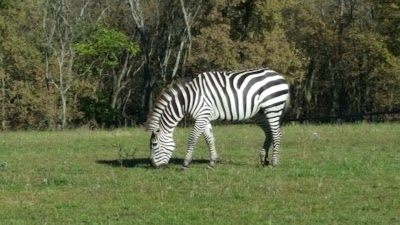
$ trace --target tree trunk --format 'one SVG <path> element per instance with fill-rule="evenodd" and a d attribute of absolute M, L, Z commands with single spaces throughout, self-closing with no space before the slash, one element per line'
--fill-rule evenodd
<path fill-rule="evenodd" d="M 2 102 L 1 110 L 2 108 L 1 123 L 1 127 L 3 130 L 6 129 L 6 118 L 5 101 L 5 76 L 4 71 L 1 67 L 0 71 L 0 75 L 2 84 Z"/>
<path fill-rule="evenodd" d="M 152 95 L 152 76 L 149 70 L 149 63 L 145 62 L 143 73 L 144 87 L 142 94 L 142 98 L 140 114 L 138 120 L 138 124 L 142 124 L 146 122 L 147 118 L 147 115 L 151 107 Z M 147 58 L 147 56 L 144 57 Z"/>
<path fill-rule="evenodd" d="M 61 90 L 60 89 L 60 94 L 62 106 L 61 123 L 61 128 L 63 131 L 66 127 L 66 117 L 67 107 L 65 93 Z"/>
<path fill-rule="evenodd" d="M 111 98 L 111 108 L 114 109 L 119 109 L 121 108 L 121 104 L 117 105 L 120 95 L 121 91 L 125 88 L 127 83 L 130 78 L 128 77 L 131 75 L 131 71 L 133 67 L 133 65 L 128 66 L 131 56 L 128 52 L 125 56 L 124 64 L 121 70 L 117 76 L 115 72 L 114 73 L 113 77 L 114 82 L 113 86 L 113 90 Z"/>
<path fill-rule="evenodd" d="M 143 87 L 141 104 L 137 124 L 143 124 L 147 119 L 147 114 L 149 111 L 152 92 L 152 75 L 150 72 L 150 64 L 151 48 L 150 50 L 151 45 L 149 42 L 148 35 L 146 31 L 145 22 L 143 15 L 143 11 L 140 0 L 133 1 L 135 0 L 128 0 L 129 5 L 131 10 L 131 14 L 139 32 L 139 36 L 141 44 L 142 56 L 144 61 L 143 70 Z"/>

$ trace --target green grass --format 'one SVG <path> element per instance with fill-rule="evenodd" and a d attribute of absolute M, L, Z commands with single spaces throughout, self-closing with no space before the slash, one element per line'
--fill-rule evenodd
<path fill-rule="evenodd" d="M 95 131 L 79 130 L 63 132 L 0 132 L 0 224 L 203 224 L 207 223 L 214 224 L 400 224 L 400 124 L 354 124 L 350 125 L 290 125 L 284 127 L 279 167 L 272 169 L 262 168 L 259 164 L 259 150 L 263 140 L 262 131 L 255 126 L 246 125 L 224 126 L 215 127 L 216 146 L 221 160 L 214 170 L 207 170 L 208 151 L 203 139 L 199 141 L 194 154 L 195 161 L 187 171 L 179 172 L 181 160 L 185 153 L 186 140 L 191 129 L 176 129 L 175 134 L 177 148 L 169 167 L 164 169 L 153 169 L 148 166 L 149 146 L 149 134 L 140 129 L 105 131 Z"/>

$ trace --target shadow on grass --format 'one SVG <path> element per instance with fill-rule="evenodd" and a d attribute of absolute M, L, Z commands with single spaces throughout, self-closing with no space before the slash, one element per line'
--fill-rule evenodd
<path fill-rule="evenodd" d="M 98 160 L 96 161 L 97 163 L 114 167 L 119 167 L 132 168 L 136 167 L 147 168 L 152 168 L 150 165 L 150 159 L 148 158 L 138 158 L 136 159 L 125 159 L 121 160 L 117 159 L 113 160 Z M 183 159 L 177 158 L 171 158 L 169 162 L 169 165 L 182 165 L 183 163 Z M 208 164 L 210 160 L 206 159 L 196 159 L 192 161 L 192 164 Z"/>

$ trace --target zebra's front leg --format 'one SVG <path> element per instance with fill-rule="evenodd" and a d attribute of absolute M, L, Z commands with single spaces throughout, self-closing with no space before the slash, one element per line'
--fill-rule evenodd
<path fill-rule="evenodd" d="M 213 132 L 211 124 L 209 123 L 205 129 L 204 134 L 204 136 L 210 152 L 210 157 L 209 168 L 214 168 L 215 165 L 218 160 L 218 156 L 215 148 L 215 144 Z"/>
<path fill-rule="evenodd" d="M 196 120 L 195 125 L 191 133 L 188 143 L 188 147 L 186 155 L 184 161 L 182 170 L 183 169 L 187 169 L 189 166 L 192 160 L 193 151 L 199 137 L 204 131 L 209 122 L 208 120 Z"/>

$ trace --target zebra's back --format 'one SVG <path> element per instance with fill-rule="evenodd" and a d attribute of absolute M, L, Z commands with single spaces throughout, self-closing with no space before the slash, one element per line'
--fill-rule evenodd
<path fill-rule="evenodd" d="M 197 93 L 188 93 L 188 95 L 193 96 L 200 94 L 204 99 L 205 103 L 209 105 L 213 110 L 212 120 L 218 119 L 231 121 L 248 119 L 252 117 L 262 110 L 266 113 L 270 110 L 271 112 L 278 111 L 282 111 L 289 94 L 289 87 L 286 81 L 281 75 L 274 71 L 269 69 L 255 69 L 251 70 L 226 72 L 206 72 L 199 75 L 188 84 L 188 91 Z"/>

